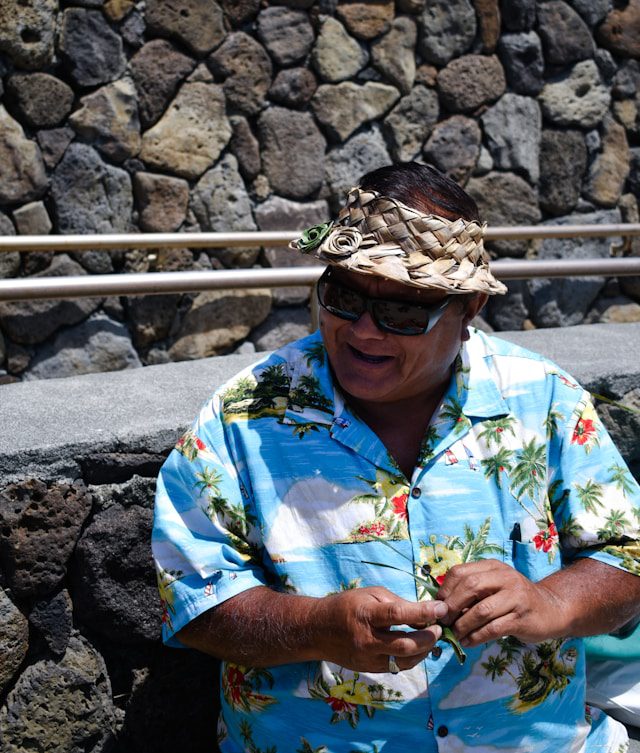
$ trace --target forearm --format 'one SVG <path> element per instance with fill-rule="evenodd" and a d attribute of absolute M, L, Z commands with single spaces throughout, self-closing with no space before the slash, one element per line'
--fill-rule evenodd
<path fill-rule="evenodd" d="M 357 671 L 389 672 L 389 656 L 393 655 L 401 668 L 406 669 L 414 666 L 425 657 L 441 634 L 441 628 L 434 623 L 448 612 L 442 602 L 408 602 L 382 587 L 352 589 L 318 598 L 279 593 L 264 587 L 256 587 L 231 598 L 201 615 L 180 631 L 177 637 L 186 645 L 225 660 L 254 667 L 261 667 L 317 660 L 326 660 Z M 391 629 L 400 625 L 410 625 L 414 628 L 408 631 Z"/>
<path fill-rule="evenodd" d="M 318 643 L 318 626 L 312 623 L 320 599 L 276 592 L 263 586 L 250 589 L 235 596 L 202 614 L 182 629 L 177 637 L 186 645 L 218 658 L 253 667 L 274 666 L 287 663 L 313 660 Z"/>
<path fill-rule="evenodd" d="M 563 635 L 584 636 L 611 632 L 633 619 L 640 613 L 640 577 L 591 558 L 580 558 L 572 564 L 540 581 L 540 585 L 549 591 L 561 607 L 555 632 Z"/>

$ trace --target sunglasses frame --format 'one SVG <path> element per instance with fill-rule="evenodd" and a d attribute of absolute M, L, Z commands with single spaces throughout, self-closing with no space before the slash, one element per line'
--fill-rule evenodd
<path fill-rule="evenodd" d="M 415 336 L 429 333 L 435 327 L 447 308 L 452 296 L 447 296 L 440 303 L 430 305 L 411 302 L 406 304 L 426 313 L 428 318 L 426 326 L 418 331 L 406 331 L 387 325 L 379 319 L 376 309 L 376 304 L 403 304 L 402 300 L 396 300 L 370 297 L 342 283 L 331 279 L 332 267 L 327 267 L 319 279 L 316 288 L 317 299 L 321 307 L 336 317 L 348 321 L 356 321 L 367 311 L 376 325 L 381 331 L 400 336 Z M 336 309 L 326 304 L 321 293 L 321 289 L 325 284 L 347 291 L 361 300 L 362 310 L 358 314 Z"/>

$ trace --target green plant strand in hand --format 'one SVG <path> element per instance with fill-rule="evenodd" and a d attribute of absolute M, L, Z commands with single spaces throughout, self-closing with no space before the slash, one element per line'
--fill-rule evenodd
<path fill-rule="evenodd" d="M 439 587 L 433 576 L 429 575 L 428 579 L 397 567 L 384 563 L 365 561 L 361 561 L 362 563 L 392 569 L 406 574 L 412 577 L 418 584 L 422 585 L 432 598 L 436 597 Z M 450 627 L 441 625 L 442 631 L 442 639 L 451 645 L 457 658 L 458 662 L 462 665 L 466 659 L 466 654 Z M 387 544 L 391 548 L 399 554 L 394 548 Z M 381 543 L 387 543 L 381 540 Z"/>

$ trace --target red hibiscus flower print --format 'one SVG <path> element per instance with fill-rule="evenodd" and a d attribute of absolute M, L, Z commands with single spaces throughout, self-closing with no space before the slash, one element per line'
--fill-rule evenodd
<path fill-rule="evenodd" d="M 408 493 L 400 493 L 395 496 L 391 499 L 394 514 L 400 517 L 401 519 L 406 520 L 408 519 L 407 509 Z"/>
<path fill-rule="evenodd" d="M 245 677 L 244 673 L 240 671 L 236 666 L 230 666 L 227 671 L 227 679 L 229 691 L 232 701 L 236 704 L 240 702 L 242 694 Z"/>
<path fill-rule="evenodd" d="M 576 443 L 580 445 L 584 445 L 595 437 L 596 432 L 596 428 L 592 419 L 580 418 L 577 423 L 570 443 Z"/>
<path fill-rule="evenodd" d="M 558 539 L 558 533 L 555 524 L 552 522 L 547 530 L 542 530 L 533 537 L 533 542 L 537 550 L 541 550 L 546 553 L 554 546 Z"/>
<path fill-rule="evenodd" d="M 330 696 L 324 699 L 326 703 L 330 706 L 333 711 L 338 713 L 345 712 L 351 712 L 355 709 L 355 705 L 341 699 Z"/>

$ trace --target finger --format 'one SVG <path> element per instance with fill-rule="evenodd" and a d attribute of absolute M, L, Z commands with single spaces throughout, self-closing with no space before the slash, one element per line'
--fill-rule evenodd
<path fill-rule="evenodd" d="M 406 631 L 400 630 L 376 631 L 375 635 L 378 645 L 374 648 L 381 653 L 393 655 L 397 657 L 408 657 L 420 655 L 424 658 L 431 650 L 442 634 L 442 628 L 438 625 L 434 625 L 421 630 Z"/>
<path fill-rule="evenodd" d="M 512 593 L 499 592 L 479 601 L 467 610 L 456 619 L 452 626 L 455 634 L 462 643 L 473 634 L 486 628 L 504 616 L 512 614 L 515 606 L 515 598 L 516 594 Z M 485 630 L 486 634 L 492 630 Z"/>
<path fill-rule="evenodd" d="M 473 606 L 492 595 L 519 587 L 523 579 L 515 570 L 505 565 L 505 570 L 499 569 L 475 570 L 463 573 L 447 584 L 447 589 L 441 588 L 438 594 L 438 598 L 444 598 L 449 608 L 448 618 L 443 619 L 444 624 L 451 624 L 466 610 L 470 610 Z"/>
<path fill-rule="evenodd" d="M 370 607 L 369 620 L 372 627 L 387 628 L 393 625 L 417 625 L 428 626 L 445 617 L 448 611 L 448 606 L 442 601 L 437 600 L 421 602 L 410 602 L 401 599 L 397 601 L 381 602 L 376 603 Z"/>
<path fill-rule="evenodd" d="M 513 613 L 508 613 L 484 625 L 480 628 L 474 631 L 469 632 L 460 642 L 465 647 L 474 647 L 500 638 L 507 635 L 514 635 L 516 631 Z M 527 636 L 517 636 L 522 640 L 528 642 Z"/>

